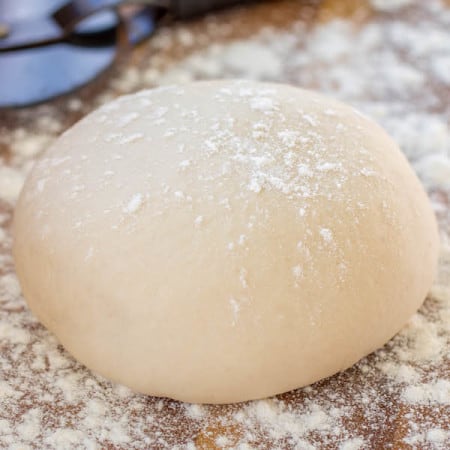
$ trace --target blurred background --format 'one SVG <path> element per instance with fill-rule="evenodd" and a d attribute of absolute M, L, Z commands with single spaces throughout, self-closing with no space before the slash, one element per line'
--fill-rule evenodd
<path fill-rule="evenodd" d="M 0 448 L 204 448 L 385 449 L 450 449 L 450 362 L 448 353 L 450 322 L 450 6 L 449 0 L 284 0 L 245 3 L 186 19 L 176 8 L 166 15 L 167 3 L 155 7 L 143 30 L 136 21 L 133 36 L 125 27 L 102 42 L 100 66 L 94 65 L 92 82 L 82 86 L 91 58 L 77 60 L 51 54 L 44 64 L 13 72 L 7 58 L 18 58 L 17 53 L 0 52 L 0 104 L 19 97 L 27 90 L 15 90 L 13 81 L 54 86 L 68 80 L 78 89 L 34 106 L 0 108 L 0 378 L 0 394 L 5 401 L 0 411 Z M 268 400 L 233 406 L 197 406 L 139 396 L 93 375 L 70 358 L 58 344 L 27 312 L 12 266 L 10 226 L 13 208 L 25 177 L 36 159 L 62 132 L 93 109 L 119 95 L 162 85 L 217 78 L 242 78 L 286 83 L 317 90 L 349 103 L 379 122 L 395 138 L 427 189 L 440 225 L 443 246 L 439 277 L 428 300 L 410 325 L 383 349 L 367 357 L 350 370 L 309 387 Z M 12 12 L 11 0 L 0 0 L 4 44 L 8 33 L 5 18 Z M 89 34 L 99 23 L 89 23 L 82 31 L 66 20 L 65 24 L 80 34 Z M 118 23 L 118 16 L 112 13 L 102 18 L 105 30 Z M 122 17 L 134 18 L 137 10 L 128 7 Z M 15 7 L 15 19 L 25 19 Z M 34 28 L 26 26 L 22 39 Z M 56 31 L 40 24 L 49 34 Z"/>

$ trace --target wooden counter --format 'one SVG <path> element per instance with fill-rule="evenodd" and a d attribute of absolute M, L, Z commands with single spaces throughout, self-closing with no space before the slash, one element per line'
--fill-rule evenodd
<path fill-rule="evenodd" d="M 181 448 L 342 449 L 450 449 L 450 176 L 450 90 L 450 4 L 439 1 L 326 0 L 320 1 L 278 1 L 243 7 L 188 23 L 161 28 L 152 39 L 139 47 L 124 63 L 77 93 L 36 107 L 0 113 L 0 364 L 0 447 L 15 449 L 110 449 Z M 303 389 L 281 395 L 273 399 L 228 406 L 198 406 L 134 394 L 95 375 L 73 360 L 28 311 L 12 267 L 10 226 L 13 207 L 24 178 L 37 156 L 65 129 L 96 106 L 118 95 L 161 84 L 219 77 L 247 77 L 284 82 L 317 89 L 347 101 L 374 117 L 395 137 L 425 183 L 439 219 L 443 246 L 439 276 L 424 306 L 403 331 L 388 344 L 347 371 Z"/>

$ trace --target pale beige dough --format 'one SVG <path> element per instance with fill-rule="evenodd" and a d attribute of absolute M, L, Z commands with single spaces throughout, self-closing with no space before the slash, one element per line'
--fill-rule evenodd
<path fill-rule="evenodd" d="M 192 402 L 226 403 L 265 397 L 312 383 L 346 368 L 388 341 L 421 305 L 432 282 L 437 263 L 438 235 L 435 219 L 426 194 L 402 153 L 381 128 L 351 108 L 318 94 L 282 85 L 220 80 L 145 91 L 119 99 L 93 112 L 61 136 L 32 170 L 16 207 L 14 257 L 19 278 L 29 307 L 73 355 L 92 370 L 140 392 Z"/>

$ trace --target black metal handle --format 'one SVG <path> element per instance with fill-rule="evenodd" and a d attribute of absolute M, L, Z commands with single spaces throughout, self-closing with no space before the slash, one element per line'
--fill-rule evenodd
<path fill-rule="evenodd" d="M 58 23 L 60 27 L 68 33 L 72 32 L 74 29 L 80 22 L 104 9 L 115 8 L 122 4 L 124 0 L 75 0 L 68 3 L 60 8 L 52 14 L 53 19 Z"/>
<path fill-rule="evenodd" d="M 8 35 L 0 40 L 0 53 L 42 46 L 64 41 L 69 41 L 78 45 L 100 46 L 104 43 L 110 43 L 115 34 L 119 23 L 120 17 L 116 12 L 118 8 L 128 2 L 123 0 L 74 0 L 65 4 L 49 15 L 8 23 Z M 137 0 L 129 2 L 142 5 L 131 15 L 126 19 L 129 33 L 129 42 L 134 45 L 150 35 L 155 30 L 155 23 L 167 12 L 167 8 L 156 6 L 155 3 L 160 3 L 150 0 Z"/>
<path fill-rule="evenodd" d="M 230 6 L 240 3 L 244 3 L 242 1 L 234 0 L 172 0 L 170 7 L 171 12 L 177 17 L 183 19 L 189 18 L 198 15 L 204 14 L 213 10 Z"/>
<path fill-rule="evenodd" d="M 205 13 L 213 9 L 228 6 L 238 2 L 234 0 L 38 0 L 0 0 L 0 31 L 3 24 L 3 33 L 0 37 L 0 108 L 24 106 L 44 101 L 69 92 L 86 84 L 109 67 L 119 55 L 128 53 L 121 51 L 150 36 L 155 29 L 160 19 L 170 11 L 170 16 L 182 19 Z M 94 51 L 85 47 L 95 47 Z"/>
<path fill-rule="evenodd" d="M 243 2 L 236 0 L 73 0 L 56 9 L 52 14 L 10 24 L 10 34 L 0 40 L 0 52 L 37 47 L 67 40 L 80 45 L 86 45 L 97 46 L 110 41 L 118 25 L 118 16 L 111 12 L 128 3 L 138 5 L 136 12 L 127 18 L 130 44 L 135 44 L 148 37 L 154 30 L 156 22 L 169 11 L 177 18 L 184 19 L 203 14 L 212 10 Z M 108 21 L 107 12 L 111 13 Z"/>
<path fill-rule="evenodd" d="M 162 10 L 169 10 L 177 18 L 184 19 L 204 14 L 213 10 L 234 5 L 243 2 L 238 0 L 133 0 L 74 0 L 61 8 L 53 14 L 53 18 L 58 22 L 60 26 L 66 30 L 73 30 L 74 26 L 82 20 L 91 15 L 96 13 L 101 10 L 109 8 L 116 8 L 127 3 L 135 3 L 144 7 L 160 8 Z"/>

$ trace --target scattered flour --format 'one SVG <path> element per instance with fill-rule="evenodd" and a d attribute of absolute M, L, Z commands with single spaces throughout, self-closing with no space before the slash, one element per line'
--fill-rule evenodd
<path fill-rule="evenodd" d="M 321 230 L 320 228 L 320 234 L 325 242 L 330 243 L 333 239 L 333 235 L 330 229 L 326 228 L 322 228 Z"/>
<path fill-rule="evenodd" d="M 423 403 L 448 405 L 450 402 L 450 380 L 441 379 L 434 383 L 425 383 L 417 385 L 409 386 L 403 391 L 403 398 L 409 403 L 415 403 L 419 404 Z"/>
<path fill-rule="evenodd" d="M 450 11 L 440 0 L 369 0 L 374 12 L 361 27 L 346 19 L 335 19 L 308 27 L 301 18 L 311 16 L 311 6 L 298 7 L 287 26 L 277 27 L 275 14 L 266 14 L 267 28 L 230 38 L 241 27 L 234 24 L 240 14 L 231 13 L 229 21 L 210 16 L 194 34 L 189 25 L 180 24 L 161 30 L 148 44 L 148 58 L 139 69 L 128 69 L 112 82 L 110 91 L 87 106 L 77 98 L 67 99 L 67 110 L 75 115 L 113 97 L 113 91 L 124 93 L 146 87 L 202 79 L 242 77 L 251 79 L 282 81 L 319 90 L 345 100 L 381 123 L 396 139 L 427 188 L 439 217 L 442 236 L 442 251 L 439 275 L 429 298 L 407 327 L 384 347 L 345 372 L 313 385 L 275 398 L 238 405 L 211 406 L 187 405 L 164 399 L 142 397 L 91 373 L 72 359 L 28 311 L 20 294 L 11 259 L 11 238 L 8 230 L 11 208 L 35 159 L 68 124 L 59 108 L 44 104 L 29 125 L 4 128 L 0 120 L 0 144 L 12 150 L 8 160 L 0 156 L 0 199 L 2 231 L 0 242 L 0 357 L 1 377 L 0 446 L 13 449 L 56 448 L 237 448 L 296 448 L 300 449 L 335 448 L 347 450 L 396 447 L 401 448 L 444 449 L 450 446 L 449 410 L 450 404 L 449 349 L 450 341 L 450 211 L 450 111 L 445 95 L 450 89 Z M 143 137 L 130 131 L 138 111 L 117 122 L 117 133 L 110 137 L 112 143 L 126 145 Z M 278 177 L 263 177 L 256 172 L 249 180 L 248 189 L 258 194 L 267 188 L 288 189 Z M 270 116 L 277 106 L 268 96 L 261 95 L 251 105 Z M 144 194 L 135 193 L 124 207 L 125 214 L 135 214 L 144 204 Z M 284 146 L 296 147 L 298 139 L 310 138 L 286 132 L 278 137 Z M 313 170 L 339 171 L 338 162 L 323 161 Z M 231 317 L 237 322 L 241 306 L 238 300 L 230 299 Z M 255 124 L 253 137 L 262 141 L 267 131 L 264 124 Z M 238 242 L 227 244 L 230 251 L 246 246 L 247 235 L 242 234 Z M 156 110 L 149 121 L 165 121 L 167 109 Z M 324 227 L 320 232 L 325 242 L 332 241 L 332 231 Z M 264 173 L 264 159 L 247 161 Z M 253 22 L 253 11 L 240 13 L 248 23 Z M 299 175 L 308 178 L 311 167 L 300 167 Z M 302 120 L 313 128 L 316 118 L 303 116 Z M 280 2 L 279 11 L 288 12 L 289 2 Z M 179 170 L 189 170 L 189 160 L 184 160 Z M 301 268 L 293 267 L 293 277 L 301 276 Z M 298 209 L 300 218 L 311 212 L 303 208 Z M 195 217 L 195 227 L 203 223 L 202 215 Z M 242 285 L 247 284 L 247 274 L 239 274 Z M 183 54 L 168 55 L 179 46 Z M 293 158 L 287 155 L 283 164 L 289 165 Z M 140 100 L 144 106 L 150 101 L 144 95 Z M 334 110 L 323 112 L 333 117 Z"/>
<path fill-rule="evenodd" d="M 0 167 L 0 198 L 10 203 L 14 203 L 17 199 L 24 182 L 25 177 L 21 171 L 5 166 Z"/>
<path fill-rule="evenodd" d="M 382 11 L 393 12 L 413 4 L 415 0 L 370 0 L 371 5 L 377 10 Z"/>
<path fill-rule="evenodd" d="M 131 214 L 135 213 L 142 207 L 143 203 L 143 196 L 141 193 L 137 193 L 132 196 L 132 197 L 129 202 L 124 209 L 124 212 Z"/>

